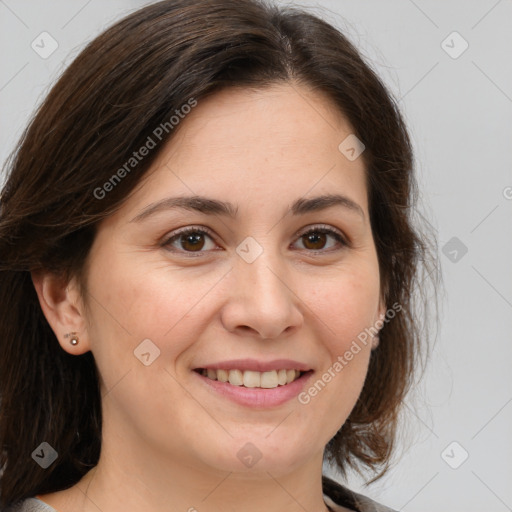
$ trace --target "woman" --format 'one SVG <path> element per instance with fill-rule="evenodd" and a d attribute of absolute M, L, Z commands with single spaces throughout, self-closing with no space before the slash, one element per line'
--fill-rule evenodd
<path fill-rule="evenodd" d="M 121 20 L 93 41 L 66 70 L 30 124 L 11 163 L 1 197 L 0 224 L 0 436 L 2 447 L 1 506 L 16 511 L 90 511 L 232 510 L 384 511 L 388 509 L 321 474 L 324 461 L 343 476 L 348 468 L 373 470 L 379 478 L 389 466 L 399 410 L 412 378 L 422 320 L 413 315 L 413 293 L 423 265 L 430 273 L 431 249 L 410 219 L 415 189 L 410 142 L 402 118 L 385 87 L 345 37 L 329 24 L 307 13 L 250 0 L 168 0 L 150 5 Z"/>

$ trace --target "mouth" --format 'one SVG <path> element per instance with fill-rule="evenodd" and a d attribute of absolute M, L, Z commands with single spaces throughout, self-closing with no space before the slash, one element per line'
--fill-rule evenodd
<path fill-rule="evenodd" d="M 303 367 L 294 369 L 289 362 L 284 362 L 289 368 L 280 368 L 281 363 L 277 361 L 270 364 L 251 362 L 240 363 L 241 368 L 236 368 L 236 363 L 232 360 L 231 365 L 217 364 L 215 368 L 200 367 L 193 370 L 192 374 L 197 376 L 197 383 L 210 394 L 222 400 L 227 400 L 240 406 L 260 410 L 271 409 L 282 405 L 297 397 L 304 388 L 315 371 Z M 250 369 L 242 368 L 249 365 Z M 228 368 L 228 366 L 235 366 L 234 368 Z M 258 371 L 257 368 L 266 371 Z"/>
<path fill-rule="evenodd" d="M 250 388 L 271 389 L 288 385 L 300 378 L 307 373 L 311 373 L 311 371 L 303 371 L 296 369 L 281 369 L 262 372 L 249 370 L 229 369 L 196 368 L 194 371 L 211 380 L 229 384 L 235 386 Z"/>

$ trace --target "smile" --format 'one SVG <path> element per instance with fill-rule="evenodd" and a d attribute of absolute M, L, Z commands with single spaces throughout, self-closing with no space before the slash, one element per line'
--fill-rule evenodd
<path fill-rule="evenodd" d="M 300 377 L 304 373 L 299 370 L 291 369 L 284 369 L 261 372 L 258 371 L 233 369 L 228 370 L 224 369 L 207 369 L 201 368 L 196 370 L 202 375 L 212 380 L 230 384 L 234 386 L 240 386 L 248 388 L 256 388 L 271 389 L 290 384 Z"/>
<path fill-rule="evenodd" d="M 199 385 L 209 393 L 223 400 L 227 400 L 238 405 L 254 409 L 270 409 L 284 404 L 296 398 L 304 389 L 308 381 L 314 373 L 313 370 L 301 369 L 276 369 L 263 368 L 267 371 L 257 371 L 254 367 L 259 365 L 253 364 L 245 366 L 253 366 L 253 368 L 243 370 L 235 368 L 231 369 L 223 368 L 196 368 L 191 373 L 196 376 Z M 279 368 L 275 363 L 275 367 Z"/>

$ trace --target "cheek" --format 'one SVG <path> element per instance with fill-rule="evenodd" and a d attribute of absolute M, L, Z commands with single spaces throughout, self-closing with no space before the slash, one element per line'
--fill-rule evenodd
<path fill-rule="evenodd" d="M 176 381 L 176 363 L 181 355 L 197 340 L 205 322 L 205 294 L 218 280 L 211 277 L 195 278 L 188 272 L 182 272 L 163 267 L 161 262 L 152 267 L 140 265 L 129 259 L 115 258 L 113 250 L 104 252 L 89 273 L 89 287 L 91 292 L 92 328 L 91 336 L 92 350 L 99 370 L 104 395 L 107 390 L 110 399 L 105 402 L 107 407 L 111 407 L 107 413 L 115 417 L 121 410 L 143 435 L 165 437 L 169 431 L 169 425 L 176 425 L 176 431 L 186 431 L 191 428 L 194 416 L 201 413 L 194 401 L 187 400 L 182 388 Z M 152 363 L 146 366 L 138 357 L 147 352 Z M 180 403 L 179 412 L 168 405 Z"/>
<path fill-rule="evenodd" d="M 308 297 L 308 307 L 321 322 L 325 333 L 325 343 L 333 359 L 347 350 L 355 339 L 375 324 L 379 301 L 379 277 L 378 268 L 372 265 L 355 265 L 351 268 L 344 269 L 329 278 L 323 279 L 314 292 Z"/>
<path fill-rule="evenodd" d="M 89 287 L 91 299 L 92 321 L 91 341 L 93 345 L 95 356 L 131 363 L 134 351 L 143 340 L 150 339 L 166 357 L 167 363 L 172 364 L 177 355 L 186 349 L 207 320 L 207 293 L 219 280 L 218 273 L 211 272 L 206 274 L 197 270 L 173 268 L 161 260 L 151 262 L 151 256 L 128 258 L 116 257 L 116 252 L 113 248 L 96 255 L 95 264 L 90 270 L 89 279 Z M 145 257 L 150 261 L 143 264 Z"/>
<path fill-rule="evenodd" d="M 321 330 L 322 345 L 320 349 L 324 351 L 323 366 L 298 400 L 305 406 L 303 414 L 307 416 L 314 409 L 316 415 L 321 415 L 326 411 L 331 411 L 325 423 L 330 428 L 329 435 L 333 435 L 349 415 L 358 398 L 366 377 L 371 350 L 371 328 L 374 324 L 379 301 L 379 271 L 372 265 L 358 265 L 337 274 L 333 279 L 325 280 L 310 297 L 308 305 L 317 321 L 317 328 Z"/>

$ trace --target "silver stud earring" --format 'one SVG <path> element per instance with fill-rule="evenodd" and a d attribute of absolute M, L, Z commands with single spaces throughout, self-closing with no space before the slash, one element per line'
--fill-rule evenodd
<path fill-rule="evenodd" d="M 71 332 L 64 335 L 65 338 L 71 337 L 70 342 L 71 345 L 75 346 L 79 343 L 79 339 L 77 333 L 75 332 Z"/>

